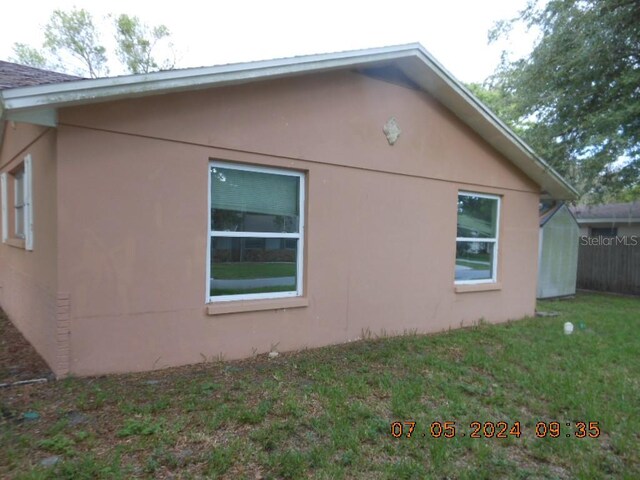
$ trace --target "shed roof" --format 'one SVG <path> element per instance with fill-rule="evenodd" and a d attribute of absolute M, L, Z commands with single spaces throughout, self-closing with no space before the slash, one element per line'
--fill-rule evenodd
<path fill-rule="evenodd" d="M 559 211 L 565 209 L 574 220 L 577 224 L 577 221 L 570 208 L 568 208 L 566 203 L 562 202 L 558 202 L 546 210 L 542 211 L 539 218 L 540 227 L 544 227 L 544 225 L 550 221 Z"/>
<path fill-rule="evenodd" d="M 224 86 L 345 69 L 367 71 L 390 67 L 397 69 L 415 87 L 427 92 L 446 107 L 540 186 L 544 197 L 559 199 L 573 199 L 577 197 L 577 191 L 497 117 L 418 43 L 396 46 L 217 66 L 193 68 L 98 79 L 79 80 L 61 79 L 56 83 L 14 87 L 0 91 L 0 118 L 55 126 L 57 122 L 57 108 L 168 93 Z"/>

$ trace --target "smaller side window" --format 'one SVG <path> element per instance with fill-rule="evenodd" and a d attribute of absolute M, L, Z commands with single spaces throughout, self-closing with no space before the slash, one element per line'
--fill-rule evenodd
<path fill-rule="evenodd" d="M 31 186 L 32 176 L 31 157 L 29 154 L 20 164 L 11 170 L 0 174 L 0 195 L 2 203 L 2 241 L 11 245 L 23 247 L 29 250 L 33 250 L 33 220 Z"/>
<path fill-rule="evenodd" d="M 497 269 L 500 207 L 500 196 L 468 192 L 459 192 L 458 200 L 455 277 L 455 282 L 460 284 L 481 283 L 497 282 Z"/>

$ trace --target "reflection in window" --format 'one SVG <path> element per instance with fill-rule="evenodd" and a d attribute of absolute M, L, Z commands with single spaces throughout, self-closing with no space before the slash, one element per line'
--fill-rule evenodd
<path fill-rule="evenodd" d="M 210 166 L 211 198 L 210 275 L 209 287 L 210 298 L 220 300 L 266 298 L 301 295 L 302 223 L 302 209 L 304 177 L 301 173 L 267 168 L 242 166 L 232 164 L 214 163 Z"/>
<path fill-rule="evenodd" d="M 290 239 L 282 238 L 231 238 L 227 237 L 219 238 L 213 237 L 211 244 L 211 296 L 248 294 L 269 292 L 296 291 L 297 253 L 297 248 L 286 248 Z"/>
<path fill-rule="evenodd" d="M 455 279 L 457 283 L 470 283 L 496 281 L 498 238 L 499 197 L 490 195 L 467 193 L 458 193 L 458 204 Z"/>

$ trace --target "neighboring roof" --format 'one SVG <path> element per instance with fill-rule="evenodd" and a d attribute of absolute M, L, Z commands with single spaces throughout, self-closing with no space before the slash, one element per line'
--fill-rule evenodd
<path fill-rule="evenodd" d="M 617 203 L 598 205 L 579 205 L 571 208 L 572 212 L 577 219 L 578 223 L 582 224 L 593 223 L 640 223 L 640 201 L 629 203 Z"/>
<path fill-rule="evenodd" d="M 11 88 L 51 84 L 56 84 L 69 81 L 80 80 L 81 77 L 64 74 L 4 61 L 0 60 L 0 90 L 13 89 Z"/>
<path fill-rule="evenodd" d="M 224 86 L 345 69 L 369 71 L 387 67 L 398 69 L 401 75 L 418 88 L 427 92 L 440 102 L 533 180 L 542 187 L 543 196 L 559 199 L 577 199 L 577 191 L 514 133 L 465 87 L 459 82 L 418 43 L 405 45 L 254 62 L 166 71 L 145 74 L 67 82 L 57 84 L 20 87 L 0 91 L 0 118 L 55 126 L 57 121 L 57 108 L 152 95 Z"/>
<path fill-rule="evenodd" d="M 556 213 L 565 208 L 567 211 L 574 219 L 577 222 L 574 215 L 564 202 L 557 202 L 550 208 L 541 212 L 539 219 L 539 224 L 541 228 L 552 218 L 556 215 Z"/>

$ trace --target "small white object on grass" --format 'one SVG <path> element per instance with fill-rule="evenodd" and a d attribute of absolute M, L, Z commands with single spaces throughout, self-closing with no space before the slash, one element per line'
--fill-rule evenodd
<path fill-rule="evenodd" d="M 268 357 L 271 359 L 275 358 L 279 356 L 279 353 L 276 351 L 271 351 L 270 353 L 269 351 Z"/>
<path fill-rule="evenodd" d="M 565 322 L 564 327 L 564 332 L 566 335 L 570 335 L 573 331 L 574 327 L 572 323 L 570 322 Z"/>

